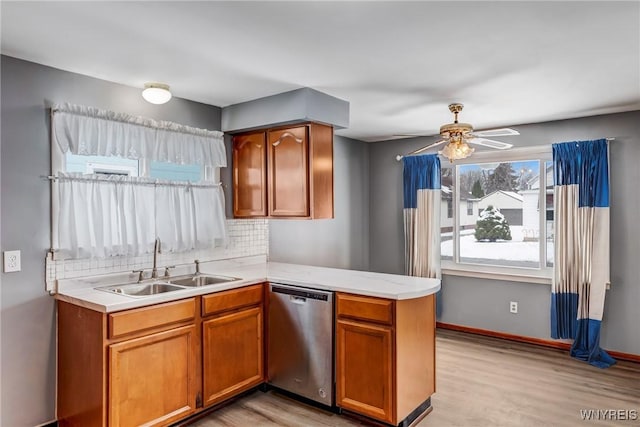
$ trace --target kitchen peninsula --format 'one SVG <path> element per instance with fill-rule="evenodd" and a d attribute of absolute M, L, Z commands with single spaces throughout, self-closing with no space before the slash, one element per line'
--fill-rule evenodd
<path fill-rule="evenodd" d="M 431 410 L 430 397 L 435 391 L 435 294 L 440 288 L 440 280 L 359 271 L 267 262 L 265 257 L 250 257 L 200 263 L 202 275 L 228 276 L 231 281 L 207 286 L 198 286 L 137 298 L 94 289 L 114 284 L 135 282 L 137 275 L 128 273 L 58 281 L 58 421 L 61 426 L 86 426 L 167 425 L 212 408 L 218 404 L 267 382 L 264 357 L 269 341 L 264 323 L 268 305 L 268 283 L 274 283 L 335 292 L 335 405 L 339 410 L 367 417 L 392 425 L 406 425 Z M 193 272 L 193 265 L 178 266 L 172 277 Z"/>

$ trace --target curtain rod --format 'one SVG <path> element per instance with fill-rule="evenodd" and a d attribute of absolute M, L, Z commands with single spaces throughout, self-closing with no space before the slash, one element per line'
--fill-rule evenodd
<path fill-rule="evenodd" d="M 175 187 L 198 188 L 214 188 L 219 187 L 223 184 L 219 183 L 197 184 L 188 182 L 184 183 L 171 182 L 151 181 L 146 182 L 142 181 L 138 181 L 115 180 L 84 177 L 62 176 L 49 175 L 41 177 L 53 181 L 64 181 L 91 182 L 95 182 L 117 184 L 137 185 L 146 186 L 160 186 Z"/>
<path fill-rule="evenodd" d="M 430 144 L 426 146 L 413 151 L 404 155 L 396 155 L 396 161 L 400 161 L 405 157 L 420 153 L 433 144 Z M 617 139 L 614 137 L 605 137 L 606 141 L 609 142 L 614 141 Z"/>

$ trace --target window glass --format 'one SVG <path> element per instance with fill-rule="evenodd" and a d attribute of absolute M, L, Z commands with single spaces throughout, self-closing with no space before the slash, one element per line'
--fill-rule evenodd
<path fill-rule="evenodd" d="M 103 174 L 137 176 L 145 176 L 143 169 L 138 160 L 115 157 L 103 156 L 92 156 L 76 155 L 69 152 L 65 156 L 66 166 L 64 171 L 88 174 Z M 202 166 L 189 164 L 185 165 L 163 162 L 158 162 L 152 161 L 149 166 L 148 177 L 172 181 L 185 181 L 198 182 L 203 180 Z"/>
<path fill-rule="evenodd" d="M 66 162 L 66 172 L 70 172 L 86 174 L 109 174 L 118 175 L 139 176 L 139 161 L 135 160 L 116 157 L 100 156 L 91 156 L 77 155 L 67 152 L 65 156 Z"/>
<path fill-rule="evenodd" d="M 152 161 L 150 165 L 149 174 L 150 177 L 155 178 L 173 181 L 186 181 L 197 182 L 202 179 L 202 167 L 199 165 L 186 165 L 164 162 L 158 162 Z"/>
<path fill-rule="evenodd" d="M 494 163 L 464 164 L 457 168 L 460 182 L 460 203 L 472 204 L 477 203 L 479 214 L 471 218 L 460 216 L 459 233 L 459 259 L 460 263 L 485 264 L 512 267 L 540 268 L 540 220 L 538 208 L 540 162 L 537 160 Z M 477 197 L 477 202 L 472 201 Z"/>

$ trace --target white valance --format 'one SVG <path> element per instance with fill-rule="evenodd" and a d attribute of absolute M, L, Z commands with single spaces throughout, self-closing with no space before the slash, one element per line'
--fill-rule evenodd
<path fill-rule="evenodd" d="M 56 178 L 58 185 L 59 211 L 53 237 L 53 247 L 60 259 L 101 258 L 112 256 L 136 256 L 153 252 L 155 237 L 161 238 L 163 252 L 179 252 L 211 248 L 223 245 L 227 239 L 224 209 L 224 197 L 221 185 L 168 182 L 145 178 L 122 176 L 93 176 L 60 173 Z"/>
<path fill-rule="evenodd" d="M 194 164 L 217 167 L 227 167 L 226 156 L 222 132 L 196 128 L 165 121 L 161 121 L 78 105 L 65 104 L 52 107 L 52 135 L 64 154 L 70 150 L 73 154 L 88 155 L 114 156 L 132 159 L 148 159 L 154 161 L 182 164 Z"/>

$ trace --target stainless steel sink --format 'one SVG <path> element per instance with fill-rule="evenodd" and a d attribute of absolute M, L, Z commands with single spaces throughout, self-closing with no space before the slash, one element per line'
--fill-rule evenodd
<path fill-rule="evenodd" d="M 198 287 L 217 284 L 240 280 L 240 278 L 232 277 L 228 276 L 212 275 L 195 275 L 197 276 L 192 276 L 172 278 L 169 279 L 170 283 L 176 285 L 188 287 Z"/>
<path fill-rule="evenodd" d="M 194 274 L 196 275 L 181 276 L 173 278 L 168 277 L 160 279 L 152 279 L 138 283 L 129 283 L 99 287 L 94 288 L 101 291 L 109 292 L 131 297 L 144 297 L 192 288 L 229 282 L 242 279 L 234 277 L 217 275 Z"/>
<path fill-rule="evenodd" d="M 160 294 L 185 289 L 183 286 L 177 286 L 173 284 L 161 282 L 156 282 L 152 283 L 136 283 L 110 286 L 95 288 L 102 291 L 115 293 L 132 297 L 141 297 Z"/>

